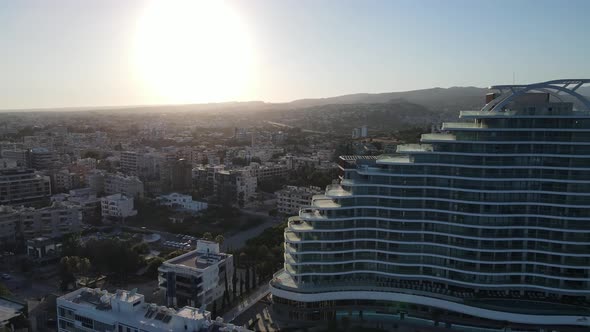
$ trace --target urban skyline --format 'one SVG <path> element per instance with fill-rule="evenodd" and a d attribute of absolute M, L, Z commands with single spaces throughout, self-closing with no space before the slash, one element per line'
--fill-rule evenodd
<path fill-rule="evenodd" d="M 0 109 L 44 108 L 196 103 L 258 100 L 270 102 L 285 102 L 303 98 L 328 97 L 353 93 L 403 91 L 435 87 L 472 86 L 486 87 L 493 84 L 530 83 L 559 78 L 590 77 L 590 67 L 584 59 L 589 50 L 583 40 L 590 27 L 584 17 L 589 5 L 587 1 L 570 1 L 566 4 L 548 1 L 489 2 L 451 1 L 362 1 L 280 1 L 219 2 L 209 1 L 114 1 L 84 2 L 62 0 L 53 2 L 6 2 L 0 5 L 0 38 L 3 51 L 0 55 Z"/>

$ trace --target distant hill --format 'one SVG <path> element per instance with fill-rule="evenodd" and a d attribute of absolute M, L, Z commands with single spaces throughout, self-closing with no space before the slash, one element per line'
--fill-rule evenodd
<path fill-rule="evenodd" d="M 296 109 L 327 105 L 364 104 L 376 104 L 405 102 L 422 106 L 436 112 L 451 113 L 460 110 L 480 109 L 483 105 L 485 95 L 491 91 L 486 88 L 470 87 L 460 87 L 440 88 L 433 88 L 398 92 L 376 93 L 358 93 L 326 98 L 302 99 L 284 103 L 269 103 L 261 101 L 230 102 L 175 105 L 144 105 L 85 107 L 52 108 L 34 109 L 0 110 L 0 112 L 35 112 L 56 111 L 60 112 L 81 111 L 124 112 L 175 112 L 198 111 L 221 112 L 251 110 L 255 111 L 270 110 Z M 590 87 L 581 87 L 577 92 L 590 98 Z"/>
<path fill-rule="evenodd" d="M 435 111 L 445 110 L 468 109 L 481 107 L 484 102 L 485 94 L 489 92 L 488 89 L 473 87 L 452 87 L 450 88 L 434 88 L 401 92 L 379 93 L 373 94 L 365 93 L 353 94 L 327 98 L 311 99 L 304 99 L 298 100 L 288 103 L 289 106 L 297 108 L 333 104 L 367 104 L 386 103 L 402 100 L 411 103 L 423 106 Z"/>

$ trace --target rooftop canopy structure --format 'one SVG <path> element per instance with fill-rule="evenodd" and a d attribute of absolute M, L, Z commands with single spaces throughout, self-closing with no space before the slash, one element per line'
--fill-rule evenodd
<path fill-rule="evenodd" d="M 492 90 L 498 90 L 500 94 L 494 95 L 493 99 L 488 101 L 481 111 L 502 111 L 507 104 L 519 97 L 527 93 L 539 92 L 548 94 L 561 101 L 563 96 L 568 95 L 576 99 L 586 110 L 590 111 L 590 100 L 586 97 L 576 92 L 582 85 L 590 84 L 590 79 L 560 79 L 539 83 L 535 83 L 527 85 L 498 85 L 489 87 Z"/>

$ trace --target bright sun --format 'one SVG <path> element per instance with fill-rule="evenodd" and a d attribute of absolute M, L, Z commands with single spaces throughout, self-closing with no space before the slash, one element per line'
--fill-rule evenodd
<path fill-rule="evenodd" d="M 221 0 L 181 0 L 179 1 L 156 1 L 150 4 L 138 22 L 135 42 L 134 59 L 139 75 L 149 92 L 163 102 L 172 103 L 214 102 L 249 99 L 252 94 L 255 69 L 253 47 L 244 26 L 234 11 Z"/>

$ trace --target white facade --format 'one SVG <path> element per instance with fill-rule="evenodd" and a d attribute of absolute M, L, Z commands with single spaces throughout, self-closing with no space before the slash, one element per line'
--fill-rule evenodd
<path fill-rule="evenodd" d="M 37 209 L 30 207 L 20 207 L 0 206 L 0 236 L 7 239 L 12 238 L 16 234 L 22 235 L 26 239 L 31 239 L 37 237 L 47 237 L 52 238 L 62 236 L 66 234 L 79 231 L 81 222 L 81 214 L 80 209 L 62 204 L 55 201 L 51 206 Z"/>
<path fill-rule="evenodd" d="M 138 177 L 134 176 L 126 176 L 122 174 L 118 173 L 116 174 L 107 174 L 104 179 L 104 190 L 106 194 L 111 194 L 122 193 L 128 196 L 137 197 L 143 197 L 144 193 L 144 186 L 142 181 Z"/>
<path fill-rule="evenodd" d="M 198 240 L 196 250 L 190 252 L 171 259 L 165 262 L 160 266 L 158 280 L 160 288 L 166 290 L 166 296 L 168 304 L 174 306 L 185 305 L 198 306 L 207 305 L 211 303 L 222 296 L 225 290 L 225 278 L 227 278 L 228 288 L 231 292 L 233 288 L 230 280 L 233 276 L 233 256 L 229 254 L 221 253 L 219 248 L 219 244 L 215 242 L 202 240 Z M 188 287 L 192 290 L 189 292 L 185 290 Z M 182 288 L 178 287 L 182 283 Z"/>
<path fill-rule="evenodd" d="M 171 193 L 171 194 L 159 196 L 158 199 L 159 204 L 173 208 L 173 209 L 182 210 L 193 212 L 198 212 L 207 209 L 208 205 L 206 202 L 194 201 L 190 195 L 185 195 L 177 193 Z"/>
<path fill-rule="evenodd" d="M 178 310 L 146 303 L 144 296 L 134 291 L 119 290 L 114 293 L 99 289 L 82 288 L 57 298 L 58 332 L 90 331 L 152 332 L 163 331 L 208 331 L 216 325 L 220 331 L 234 331 L 241 332 L 249 330 L 212 320 L 210 312 L 192 307 L 184 307 Z"/>
<path fill-rule="evenodd" d="M 254 176 L 257 178 L 257 181 L 261 181 L 270 180 L 274 178 L 280 177 L 284 177 L 288 174 L 289 170 L 286 164 L 268 163 L 261 164 L 253 162 L 254 163 L 250 163 L 249 168 Z"/>
<path fill-rule="evenodd" d="M 115 194 L 101 198 L 101 209 L 103 217 L 120 217 L 122 218 L 134 216 L 137 214 L 137 210 L 134 210 L 134 198 L 126 196 L 122 194 Z"/>
<path fill-rule="evenodd" d="M 308 187 L 286 186 L 285 188 L 274 193 L 277 197 L 277 209 L 279 213 L 286 214 L 297 214 L 300 208 L 304 207 L 309 205 L 313 196 L 321 193 L 321 189 L 318 187 Z"/>

